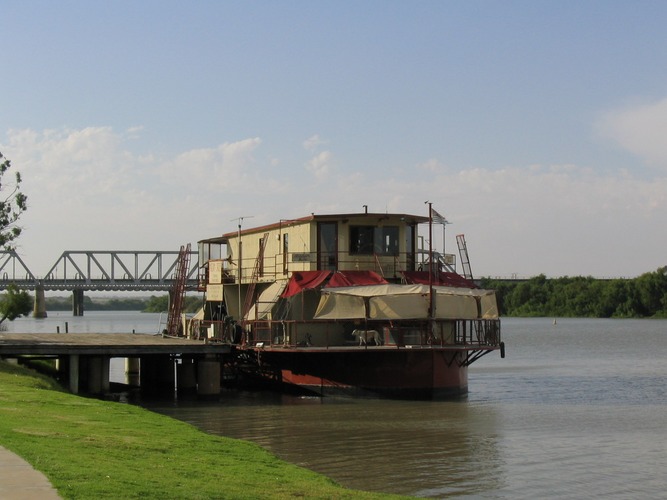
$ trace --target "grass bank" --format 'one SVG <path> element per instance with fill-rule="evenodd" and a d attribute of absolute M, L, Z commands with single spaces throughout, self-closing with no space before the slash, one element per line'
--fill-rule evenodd
<path fill-rule="evenodd" d="M 134 406 L 75 396 L 63 391 L 53 380 L 26 369 L 0 361 L 0 444 L 21 456 L 46 475 L 63 498 L 160 498 L 196 499 L 219 498 L 385 498 L 389 496 L 345 489 L 326 477 L 280 460 L 259 446 L 248 442 L 209 435 L 187 424 Z"/>

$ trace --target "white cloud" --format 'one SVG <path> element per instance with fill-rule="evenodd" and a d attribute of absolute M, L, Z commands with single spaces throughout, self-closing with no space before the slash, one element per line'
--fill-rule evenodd
<path fill-rule="evenodd" d="M 650 165 L 663 168 L 667 168 L 667 115 L 667 98 L 659 101 L 627 107 L 623 109 L 612 111 L 604 115 L 599 122 L 599 129 L 602 134 L 615 140 L 625 149 L 642 158 Z"/>
<path fill-rule="evenodd" d="M 437 172 L 442 170 L 445 168 L 436 158 L 432 158 L 418 165 L 417 164 L 417 169 L 429 171 L 433 172 Z"/>
<path fill-rule="evenodd" d="M 310 159 L 306 165 L 306 169 L 310 172 L 314 174 L 317 179 L 321 180 L 328 176 L 330 172 L 331 168 L 330 164 L 333 156 L 330 151 L 323 151 Z"/>
<path fill-rule="evenodd" d="M 261 144 L 261 138 L 250 138 L 230 143 L 224 143 L 214 148 L 203 148 L 187 151 L 180 154 L 172 160 L 162 162 L 156 165 L 157 174 L 164 183 L 181 189 L 185 186 L 196 186 L 204 191 L 238 188 L 246 185 L 256 165 L 253 153 Z"/>
<path fill-rule="evenodd" d="M 303 142 L 303 148 L 308 151 L 315 151 L 318 147 L 327 143 L 327 141 L 322 140 L 319 135 L 315 134 Z"/>
<path fill-rule="evenodd" d="M 366 204 L 372 212 L 426 213 L 424 201 L 428 200 L 453 223 L 447 227 L 447 250 L 455 249 L 454 234 L 466 233 L 474 272 L 478 275 L 557 275 L 632 276 L 666 264 L 663 250 L 667 245 L 667 236 L 660 229 L 667 218 L 667 178 L 640 179 L 627 172 L 600 174 L 573 164 L 513 166 L 498 170 L 483 168 L 458 170 L 434 158 L 422 163 L 417 175 L 392 175 L 378 167 L 352 173 L 332 168 L 333 152 L 324 150 L 310 159 L 305 168 L 314 175 L 306 175 L 297 167 L 275 167 L 276 154 L 263 151 L 262 141 L 257 137 L 186 151 L 171 158 L 129 152 L 128 141 L 137 149 L 133 134 L 117 133 L 107 127 L 93 127 L 76 130 L 11 130 L 0 149 L 22 175 L 30 207 L 22 220 L 25 230 L 19 243 L 31 270 L 39 274 L 39 267 L 49 268 L 63 250 L 100 249 L 177 249 L 181 244 L 234 230 L 236 217 L 253 215 L 252 225 L 260 225 L 311 213 L 360 212 Z"/>

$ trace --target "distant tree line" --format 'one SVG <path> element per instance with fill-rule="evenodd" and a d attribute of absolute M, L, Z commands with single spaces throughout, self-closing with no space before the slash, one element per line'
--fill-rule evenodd
<path fill-rule="evenodd" d="M 167 312 L 169 305 L 169 299 L 168 295 L 164 295 L 160 296 L 151 296 L 144 304 L 143 312 Z M 184 303 L 184 312 L 193 313 L 199 310 L 203 305 L 201 297 L 187 296 L 186 295 Z"/>
<path fill-rule="evenodd" d="M 565 277 L 548 279 L 542 274 L 527 280 L 512 282 L 485 278 L 480 285 L 484 288 L 496 289 L 500 315 L 523 317 L 585 317 L 608 318 L 667 318 L 667 266 L 632 279 L 613 279 L 605 280 L 588 277 Z"/>
<path fill-rule="evenodd" d="M 95 298 L 88 296 L 84 296 L 84 311 L 127 311 L 158 312 L 167 312 L 169 301 L 168 295 L 161 296 L 139 297 Z M 47 296 L 45 299 L 47 311 L 64 311 L 72 309 L 72 297 L 60 296 L 51 297 Z M 185 303 L 184 312 L 195 312 L 202 306 L 202 300 L 200 297 L 186 296 Z"/>

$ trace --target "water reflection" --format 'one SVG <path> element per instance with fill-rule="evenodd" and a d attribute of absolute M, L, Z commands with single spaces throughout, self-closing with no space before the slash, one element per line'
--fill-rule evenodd
<path fill-rule="evenodd" d="M 667 346 L 667 320 L 603 320 L 559 319 L 556 326 L 549 318 L 503 320 L 503 334 L 507 347 L 507 357 L 486 356 L 471 367 L 468 400 L 457 402 L 307 399 L 275 394 L 225 393 L 218 402 L 143 402 L 145 406 L 189 422 L 208 432 L 255 441 L 284 459 L 318 471 L 349 487 L 430 497 L 515 499 L 600 497 L 605 499 L 662 498 L 667 485 L 667 364 L 663 361 Z M 153 332 L 158 316 L 120 313 L 89 314 L 91 331 Z M 22 318 L 10 324 L 13 331 L 55 331 L 55 317 L 47 321 Z M 83 331 L 83 321 L 71 318 L 70 331 Z M 122 381 L 123 364 L 117 370 Z"/>
<path fill-rule="evenodd" d="M 502 461 L 497 447 L 498 429 L 496 414 L 491 407 L 466 402 L 429 402 L 370 400 L 363 401 L 307 398 L 261 393 L 237 393 L 214 404 L 180 402 L 175 405 L 149 404 L 150 408 L 191 423 L 210 433 L 253 441 L 270 450 L 281 458 L 332 477 L 339 483 L 352 488 L 425 496 L 468 495 L 500 488 Z"/>

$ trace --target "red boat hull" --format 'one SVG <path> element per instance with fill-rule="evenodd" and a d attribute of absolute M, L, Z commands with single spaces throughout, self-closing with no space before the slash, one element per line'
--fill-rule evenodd
<path fill-rule="evenodd" d="M 468 377 L 467 366 L 460 366 L 459 360 L 463 359 L 463 352 L 457 350 L 432 348 L 414 349 L 370 349 L 359 348 L 346 350 L 321 350 L 315 351 L 302 349 L 290 350 L 274 349 L 258 351 L 258 357 L 263 375 L 288 387 L 303 389 L 315 394 L 324 396 L 387 397 L 407 399 L 443 399 L 464 396 L 468 391 Z"/>

